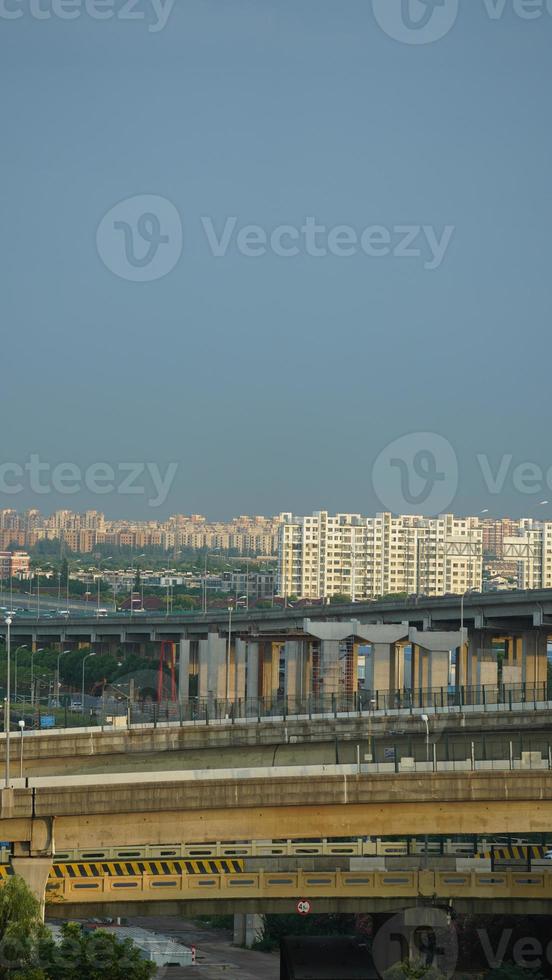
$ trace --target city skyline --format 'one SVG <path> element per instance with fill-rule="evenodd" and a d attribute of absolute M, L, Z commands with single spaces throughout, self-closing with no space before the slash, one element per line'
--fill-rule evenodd
<path fill-rule="evenodd" d="M 382 449 L 410 433 L 438 433 L 452 445 L 460 476 L 450 508 L 465 514 L 487 507 L 517 517 L 527 504 L 508 476 L 498 499 L 488 490 L 476 456 L 487 453 L 493 475 L 508 454 L 516 467 L 529 459 L 546 471 L 552 462 L 541 433 L 549 402 L 548 365 L 550 291 L 548 230 L 551 135 L 546 126 L 550 19 L 523 20 L 507 6 L 500 17 L 488 18 L 482 4 L 465 4 L 453 30 L 437 42 L 413 48 L 386 35 L 367 0 L 350 0 L 344 16 L 330 0 L 254 4 L 238 0 L 230 8 L 192 0 L 175 6 L 163 31 L 139 21 L 19 17 L 2 23 L 2 73 L 5 80 L 4 214 L 2 315 L 9 335 L 9 364 L 0 395 L 6 426 L 0 461 L 24 467 L 32 452 L 53 467 L 65 460 L 83 471 L 101 461 L 116 470 L 121 461 L 154 461 L 163 474 L 171 461 L 180 464 L 163 514 L 185 508 L 226 517 L 237 512 L 311 511 L 315 506 L 374 513 L 383 508 L 372 488 L 372 468 Z M 104 218 L 114 214 L 112 254 L 125 246 L 124 235 L 156 198 L 181 219 L 183 247 L 178 263 L 164 277 L 140 282 L 122 278 L 106 250 Z M 300 231 L 310 221 L 325 228 L 315 242 L 327 255 L 310 254 L 301 234 L 299 255 L 245 254 L 243 228 Z M 381 255 L 343 254 L 345 239 L 378 227 Z M 112 515 L 144 516 L 144 498 L 111 494 Z M 439 267 L 425 268 L 438 243 L 451 225 L 454 229 Z M 530 359 L 531 388 L 520 398 L 520 361 Z M 424 254 L 402 257 L 409 227 L 415 236 L 410 247 Z M 82 490 L 78 508 L 94 506 L 94 495 Z M 24 506 L 41 503 L 25 482 Z M 230 243 L 214 255 L 226 229 Z M 32 164 L 45 154 L 35 177 Z"/>

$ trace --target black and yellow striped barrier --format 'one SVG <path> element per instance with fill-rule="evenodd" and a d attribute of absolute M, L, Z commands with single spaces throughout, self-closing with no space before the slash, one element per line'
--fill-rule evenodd
<path fill-rule="evenodd" d="M 13 867 L 9 864 L 2 864 L 0 867 L 0 881 L 3 881 L 14 874 Z"/>
<path fill-rule="evenodd" d="M 484 859 L 490 860 L 493 856 L 495 860 L 516 860 L 543 859 L 550 848 L 542 845 L 508 845 L 506 846 L 497 846 L 491 849 L 478 853 L 477 858 Z"/>
<path fill-rule="evenodd" d="M 239 859 L 218 860 L 188 860 L 164 861 L 160 860 L 71 863 L 58 863 L 54 864 L 50 873 L 50 879 L 80 878 L 85 877 L 93 878 L 102 876 L 117 877 L 143 875 L 162 876 L 173 875 L 232 874 L 244 872 L 244 861 Z"/>

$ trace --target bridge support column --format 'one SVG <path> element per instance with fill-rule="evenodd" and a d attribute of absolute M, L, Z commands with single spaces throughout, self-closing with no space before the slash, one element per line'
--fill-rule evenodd
<path fill-rule="evenodd" d="M 45 901 L 45 892 L 47 883 L 52 866 L 53 857 L 12 857 L 12 864 L 15 874 L 22 877 L 32 893 L 33 893 L 40 903 L 41 913 L 42 918 L 44 921 Z"/>
<path fill-rule="evenodd" d="M 367 639 L 371 646 L 371 652 L 365 687 L 375 691 L 387 692 L 391 690 L 395 690 L 402 685 L 404 672 L 403 661 L 403 650 L 398 645 L 408 634 L 408 624 L 401 625 L 364 625 L 359 628 L 361 635 Z"/>
<path fill-rule="evenodd" d="M 319 674 L 322 685 L 321 693 L 325 695 L 335 695 L 339 693 L 340 687 L 340 641 L 332 639 L 322 639 L 320 645 L 320 661 Z"/>
<path fill-rule="evenodd" d="M 224 699 L 227 693 L 226 688 L 226 672 L 227 642 L 225 638 L 213 633 L 209 633 L 207 644 L 208 672 L 208 695 L 216 699 Z"/>
<path fill-rule="evenodd" d="M 292 701 L 299 700 L 303 697 L 305 692 L 304 683 L 304 641 L 298 640 L 287 640 L 285 644 L 285 695 Z"/>
<path fill-rule="evenodd" d="M 208 661 L 207 656 L 208 644 L 208 640 L 198 640 L 198 697 L 202 699 L 206 698 L 208 694 Z"/>
<path fill-rule="evenodd" d="M 371 674 L 369 686 L 372 691 L 388 691 L 390 687 L 391 660 L 394 655 L 394 646 L 386 643 L 373 643 L 371 647 Z"/>
<path fill-rule="evenodd" d="M 245 699 L 246 693 L 246 673 L 247 645 L 244 640 L 237 638 L 235 642 L 234 677 L 234 699 L 237 701 Z"/>
<path fill-rule="evenodd" d="M 233 944 L 236 946 L 244 946 L 247 948 L 251 948 L 257 940 L 261 938 L 264 924 L 264 916 L 257 914 L 234 913 L 234 920 Z"/>
<path fill-rule="evenodd" d="M 523 651 L 522 637 L 518 636 L 508 636 L 505 641 L 505 656 L 502 671 L 502 682 L 507 687 L 519 686 L 522 682 L 522 673 Z"/>
<path fill-rule="evenodd" d="M 450 667 L 450 653 L 460 646 L 463 638 L 461 632 L 419 631 L 415 629 L 411 629 L 409 634 L 411 642 L 417 647 L 414 663 L 417 668 L 416 672 L 413 671 L 413 682 L 417 687 L 431 689 L 447 688 L 449 683 Z"/>
<path fill-rule="evenodd" d="M 261 694 L 259 683 L 259 641 L 247 641 L 246 690 L 245 695 L 247 699 L 257 699 Z"/>
<path fill-rule="evenodd" d="M 262 683 L 261 696 L 268 701 L 274 700 L 277 696 L 279 685 L 279 674 L 280 644 L 269 641 L 265 641 L 262 648 Z"/>
<path fill-rule="evenodd" d="M 178 656 L 178 698 L 180 703 L 188 701 L 189 697 L 190 652 L 190 641 L 182 636 L 179 641 Z"/>
<path fill-rule="evenodd" d="M 547 642 L 549 637 L 538 629 L 534 629 L 523 634 L 522 639 L 522 682 L 531 688 L 542 688 L 547 680 Z"/>

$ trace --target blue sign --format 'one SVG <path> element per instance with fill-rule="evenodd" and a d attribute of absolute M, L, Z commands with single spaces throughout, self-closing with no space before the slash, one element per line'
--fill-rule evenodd
<path fill-rule="evenodd" d="M 47 715 L 43 715 L 40 719 L 40 728 L 53 728 L 55 725 L 55 716 Z"/>

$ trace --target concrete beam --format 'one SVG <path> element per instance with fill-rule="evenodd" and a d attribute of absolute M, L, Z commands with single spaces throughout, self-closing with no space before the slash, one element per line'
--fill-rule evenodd
<path fill-rule="evenodd" d="M 464 638 L 461 631 L 446 632 L 438 631 L 421 631 L 415 628 L 411 628 L 408 635 L 410 642 L 431 652 L 441 652 L 445 651 L 449 652 L 461 646 Z"/>
<path fill-rule="evenodd" d="M 78 817 L 63 816 L 56 820 L 56 846 L 59 850 L 130 845 L 164 844 L 169 840 L 175 843 L 182 843 L 218 840 L 224 841 L 280 838 L 303 839 L 306 827 L 316 827 L 316 836 L 332 838 L 363 836 L 368 825 L 373 836 L 396 835 L 424 835 L 548 833 L 552 819 L 552 801 L 503 801 L 480 803 L 468 801 L 437 804 L 428 802 L 408 803 L 368 803 L 296 805 L 241 807 L 195 811 L 160 811 L 148 813 L 113 813 L 108 821 L 100 814 Z M 4 827 L 0 824 L 4 839 L 8 839 Z"/>

